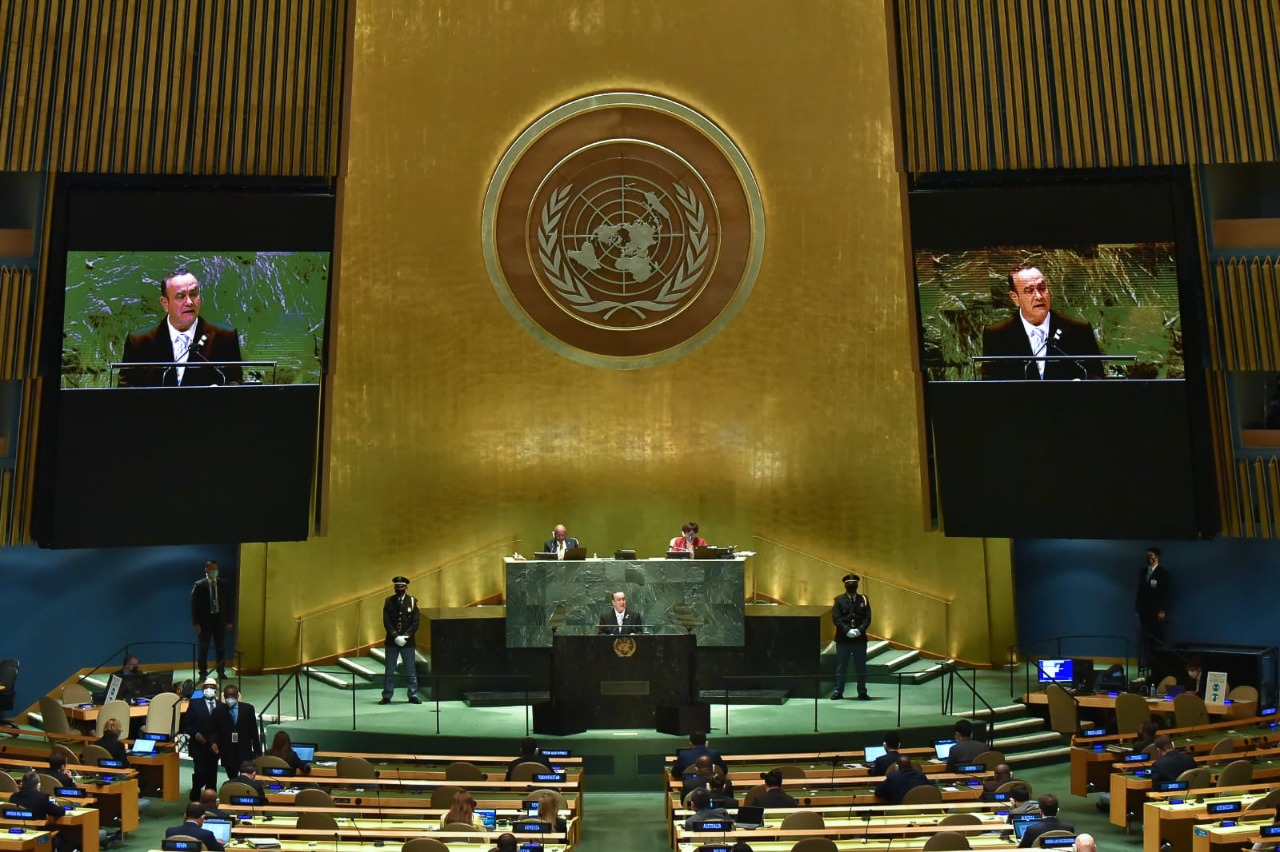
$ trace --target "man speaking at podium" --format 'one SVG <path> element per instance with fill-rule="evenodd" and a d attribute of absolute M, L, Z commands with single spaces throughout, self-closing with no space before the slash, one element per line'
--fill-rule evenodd
<path fill-rule="evenodd" d="M 1024 262 L 1008 276 L 1009 297 L 1019 311 L 1013 316 L 983 330 L 983 356 L 1028 356 L 1024 358 L 1011 357 L 1005 360 L 982 362 L 982 377 L 988 380 L 1065 380 L 1102 378 L 1102 362 L 1096 359 L 1073 361 L 1061 358 L 1054 360 L 1037 360 L 1030 356 L 1101 355 L 1091 324 L 1071 319 L 1051 310 L 1052 297 L 1045 277 L 1036 266 Z"/>
<path fill-rule="evenodd" d="M 614 592 L 612 599 L 613 603 L 612 608 L 601 615 L 598 626 L 598 633 L 604 635 L 615 635 L 622 636 L 643 633 L 643 619 L 639 612 L 628 610 L 626 593 L 622 591 Z"/>
<path fill-rule="evenodd" d="M 243 379 L 241 366 L 194 366 L 209 362 L 238 362 L 242 360 L 236 331 L 215 325 L 200 317 L 202 298 L 200 282 L 183 267 L 161 279 L 160 285 L 160 303 L 167 317 L 155 328 L 129 334 L 125 342 L 122 362 L 175 362 L 174 366 L 121 368 L 119 383 L 123 386 L 199 386 L 237 384 Z"/>

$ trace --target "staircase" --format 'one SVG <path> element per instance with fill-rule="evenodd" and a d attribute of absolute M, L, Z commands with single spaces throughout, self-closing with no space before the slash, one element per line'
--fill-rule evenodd
<path fill-rule="evenodd" d="M 1048 729 L 1044 720 L 1029 713 L 1026 705 L 1017 703 L 996 707 L 992 712 L 983 707 L 975 711 L 956 711 L 955 716 L 988 723 L 992 734 L 992 748 L 1003 753 L 1008 764 L 1015 769 L 1061 762 L 1069 757 L 1070 743 L 1060 734 Z"/>
<path fill-rule="evenodd" d="M 344 690 L 381 689 L 385 666 L 385 649 L 380 646 L 373 646 L 365 654 L 339 657 L 336 665 L 326 666 L 305 666 L 304 673 L 307 677 L 331 687 Z M 420 694 L 427 698 L 430 693 L 430 686 L 427 680 L 430 674 L 430 660 L 419 651 L 415 653 L 417 673 L 420 679 Z M 398 678 L 403 679 L 402 671 Z"/>

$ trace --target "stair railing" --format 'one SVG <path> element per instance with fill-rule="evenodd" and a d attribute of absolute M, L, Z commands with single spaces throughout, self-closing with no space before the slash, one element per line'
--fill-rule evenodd
<path fill-rule="evenodd" d="M 966 677 L 959 666 L 953 661 L 947 661 L 942 664 L 946 670 L 946 675 L 942 681 L 941 714 L 946 715 L 953 715 L 955 699 L 954 681 L 958 679 L 963 685 L 968 687 L 971 693 L 971 713 L 976 714 L 979 701 L 987 711 L 993 724 L 995 716 L 995 709 L 976 688 L 976 678 L 971 679 Z M 994 725 L 989 723 L 986 727 L 986 735 L 985 740 L 989 748 L 992 746 Z M 972 672 L 975 670 L 966 667 L 963 671 Z"/>

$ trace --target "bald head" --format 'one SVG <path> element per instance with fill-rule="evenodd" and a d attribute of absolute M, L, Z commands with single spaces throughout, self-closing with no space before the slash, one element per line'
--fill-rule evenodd
<path fill-rule="evenodd" d="M 1077 835 L 1075 842 L 1075 848 L 1077 852 L 1096 852 L 1096 842 L 1092 835 L 1086 833 Z"/>
<path fill-rule="evenodd" d="M 909 770 L 913 768 L 912 758 L 908 755 L 900 754 L 894 763 L 899 770 Z"/>

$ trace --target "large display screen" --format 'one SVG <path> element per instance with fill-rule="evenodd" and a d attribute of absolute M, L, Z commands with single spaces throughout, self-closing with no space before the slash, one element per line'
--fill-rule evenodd
<path fill-rule="evenodd" d="M 331 256 L 326 252 L 251 251 L 200 252 L 108 251 L 67 251 L 61 375 L 62 388 L 231 384 L 316 384 L 320 382 Z M 172 338 L 179 329 L 191 329 L 190 348 Z M 122 362 L 168 364 L 149 368 L 116 366 Z M 206 362 L 218 363 L 217 367 L 197 366 Z"/>
<path fill-rule="evenodd" d="M 1063 538 L 1190 538 L 1216 529 L 1211 458 L 1196 449 L 1207 445 L 1201 353 L 1204 328 L 1194 207 L 1186 171 L 1154 169 L 1096 173 L 968 175 L 918 179 L 909 196 L 921 373 L 928 433 L 929 469 L 937 520 L 948 535 Z"/>
<path fill-rule="evenodd" d="M 943 251 L 920 249 L 913 253 L 922 333 L 924 375 L 927 380 L 1015 380 L 1112 378 L 1179 379 L 1185 377 L 1176 246 L 1171 242 L 1127 244 L 1102 244 L 1077 247 L 999 246 Z M 1044 326 L 1044 336 L 1034 337 L 1037 326 Z"/>
<path fill-rule="evenodd" d="M 323 399 L 329 352 L 329 315 L 336 204 L 331 185 L 313 181 L 131 178 L 61 175 L 51 218 L 40 366 L 43 382 L 33 533 L 40 544 L 56 548 L 258 542 L 306 539 L 319 522 Z"/>

